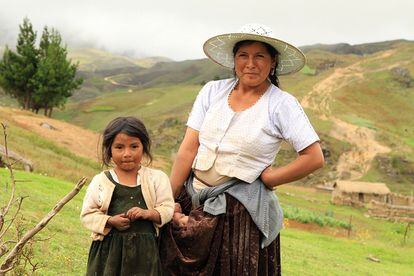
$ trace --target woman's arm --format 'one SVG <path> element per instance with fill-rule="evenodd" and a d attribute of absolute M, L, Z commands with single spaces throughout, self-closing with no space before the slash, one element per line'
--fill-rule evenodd
<path fill-rule="evenodd" d="M 277 186 L 282 184 L 291 182 L 302 178 L 306 176 L 316 170 L 322 167 L 324 163 L 324 159 L 322 151 L 319 142 L 315 142 L 301 151 L 299 152 L 299 156 L 293 161 L 285 166 L 274 168 L 270 166 L 263 171 L 261 175 L 261 179 L 268 188 L 272 189 Z"/>
<path fill-rule="evenodd" d="M 182 190 L 183 184 L 188 177 L 190 173 L 193 161 L 197 153 L 199 145 L 199 132 L 189 127 L 188 127 L 185 134 L 184 138 L 180 146 L 175 160 L 171 171 L 170 180 L 174 197 L 178 196 Z"/>

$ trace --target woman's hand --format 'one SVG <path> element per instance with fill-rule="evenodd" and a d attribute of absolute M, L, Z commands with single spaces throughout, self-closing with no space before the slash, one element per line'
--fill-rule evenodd
<path fill-rule="evenodd" d="M 127 230 L 130 226 L 130 219 L 124 214 L 120 214 L 113 216 L 108 219 L 107 222 L 108 225 L 113 227 L 120 231 L 122 231 Z"/>
<path fill-rule="evenodd" d="M 322 167 L 324 162 L 324 158 L 322 152 L 319 142 L 316 142 L 299 152 L 298 157 L 293 161 L 285 166 L 277 167 L 272 168 L 271 166 L 267 167 L 262 173 L 260 177 L 264 184 L 270 189 L 274 189 L 276 186 L 298 180 L 306 176 L 316 170 Z"/>
<path fill-rule="evenodd" d="M 273 190 L 275 185 L 271 185 L 272 181 L 272 166 L 268 166 L 267 168 L 263 170 L 260 176 L 260 177 L 262 181 L 268 189 L 269 189 Z"/>

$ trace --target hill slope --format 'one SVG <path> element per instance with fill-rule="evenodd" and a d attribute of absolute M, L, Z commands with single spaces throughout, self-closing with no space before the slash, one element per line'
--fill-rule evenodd
<path fill-rule="evenodd" d="M 377 47 L 385 50 L 362 56 L 353 54 L 339 54 L 313 49 L 308 52 L 308 67 L 300 73 L 291 76 L 281 77 L 282 88 L 292 93 L 301 101 L 322 139 L 324 149 L 327 154 L 327 166 L 314 177 L 300 182 L 309 184 L 332 183 L 337 179 L 359 179 L 371 181 L 385 182 L 390 185 L 392 190 L 410 194 L 414 187 L 414 130 L 411 123 L 414 119 L 414 87 L 403 87 L 392 71 L 396 67 L 406 69 L 413 77 L 414 73 L 414 42 L 395 41 L 390 44 L 384 43 Z M 57 118 L 64 119 L 94 130 L 100 130 L 108 120 L 116 116 L 128 114 L 139 116 L 147 122 L 156 141 L 156 150 L 167 159 L 174 153 L 183 134 L 186 117 L 201 86 L 188 84 L 201 82 L 213 74 L 230 73 L 206 60 L 172 63 L 160 63 L 151 68 L 132 74 L 126 74 L 110 77 L 119 82 L 117 86 L 127 85 L 131 86 L 80 103 L 72 101 L 65 111 L 56 114 Z M 280 153 L 277 164 L 282 164 L 292 159 L 296 155 L 286 146 Z M 142 86 L 154 86 L 143 90 Z"/>
<path fill-rule="evenodd" d="M 341 274 L 364 275 L 409 275 L 412 271 L 412 259 L 414 255 L 414 240 L 410 232 L 406 244 L 401 244 L 405 230 L 405 224 L 389 222 L 366 217 L 363 209 L 354 209 L 350 207 L 330 205 L 328 194 L 316 192 L 312 189 L 286 185 L 278 189 L 277 193 L 288 217 L 288 211 L 291 207 L 296 209 L 299 219 L 285 219 L 285 227 L 281 233 L 282 268 L 284 274 L 295 275 L 333 275 Z M 39 275 L 84 275 L 86 267 L 88 250 L 91 242 L 89 231 L 82 227 L 79 220 L 79 215 L 83 197 L 86 190 L 86 186 L 74 199 L 67 204 L 36 238 L 39 242 L 35 243 L 35 263 L 40 263 Z M 26 230 L 33 226 L 53 207 L 56 202 L 73 188 L 74 184 L 48 177 L 16 171 L 16 179 L 26 182 L 18 182 L 16 196 L 29 196 L 23 201 L 21 222 L 26 223 Z M 320 219 L 329 218 L 347 222 L 352 214 L 352 228 L 351 235 L 347 239 L 347 230 L 336 227 L 321 227 L 310 221 L 303 223 L 310 212 Z M 4 187 L 8 174 L 6 170 L 0 168 L 0 188 Z M 374 263 L 366 258 L 373 257 L 379 259 L 381 263 Z M 8 197 L 6 192 L 0 200 L 0 205 Z"/>
<path fill-rule="evenodd" d="M 364 54 L 338 54 L 334 44 L 331 48 L 312 47 L 307 50 L 308 63 L 306 68 L 297 74 L 280 78 L 283 89 L 295 95 L 302 103 L 321 137 L 328 165 L 313 177 L 298 183 L 310 185 L 324 183 L 333 183 L 337 178 L 385 182 L 390 185 L 392 190 L 409 194 L 414 190 L 414 130 L 411 125 L 414 118 L 413 82 L 407 88 L 395 72 L 405 72 L 414 77 L 414 67 L 413 63 L 414 43 L 409 41 L 391 41 L 351 46 L 358 48 Z M 98 72 L 82 71 L 87 76 L 83 88 L 72 97 L 65 110 L 56 112 L 56 117 L 96 131 L 102 130 L 109 120 L 116 116 L 133 115 L 141 117 L 148 125 L 155 142 L 155 150 L 169 165 L 171 157 L 176 151 L 185 128 L 185 122 L 194 100 L 204 81 L 231 76 L 231 72 L 214 64 L 206 59 L 180 62 L 160 62 L 149 68 L 135 67 L 134 62 L 121 58 L 129 67 L 116 67 Z M 276 164 L 284 164 L 296 156 L 289 147 L 283 147 Z"/>
<path fill-rule="evenodd" d="M 7 130 L 8 136 L 8 148 L 23 157 L 32 161 L 36 173 L 40 173 L 72 181 L 76 181 L 83 176 L 92 177 L 99 169 L 97 150 L 98 134 L 64 122 L 20 110 L 0 107 L 0 121 L 8 126 Z M 40 126 L 41 123 L 46 123 L 57 129 L 50 129 Z M 4 145 L 3 138 L 1 144 Z"/>

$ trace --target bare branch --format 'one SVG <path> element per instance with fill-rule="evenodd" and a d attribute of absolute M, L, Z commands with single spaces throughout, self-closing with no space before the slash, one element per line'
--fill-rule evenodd
<path fill-rule="evenodd" d="M 32 273 L 39 269 L 40 267 L 39 263 L 33 263 L 32 259 L 33 255 L 33 243 L 30 243 L 30 245 L 28 249 L 26 250 L 22 250 L 22 255 L 25 259 L 24 269 L 26 270 L 27 263 L 28 264 L 31 266 L 31 271 Z"/>
<path fill-rule="evenodd" d="M 20 197 L 16 200 L 18 203 L 18 205 L 15 213 L 10 221 L 10 222 L 6 228 L 0 234 L 0 240 L 1 240 L 3 236 L 7 233 L 8 229 L 10 228 L 17 216 L 21 208 L 21 207 L 23 200 L 26 197 Z"/>
<path fill-rule="evenodd" d="M 0 214 L 0 232 L 3 227 L 4 223 L 4 218 L 7 214 L 11 206 L 15 196 L 15 179 L 13 170 L 11 165 L 10 164 L 10 160 L 8 152 L 7 137 L 7 129 L 6 131 L 7 126 L 3 123 L 1 123 L 2 127 L 3 127 L 4 141 L 6 163 L 5 163 L 10 173 L 11 181 L 12 188 L 10 198 L 8 203 L 5 207 Z"/>
<path fill-rule="evenodd" d="M 0 275 L 13 268 L 16 256 L 17 256 L 27 242 L 47 225 L 50 220 L 61 210 L 64 205 L 72 199 L 75 195 L 79 193 L 79 192 L 86 183 L 86 177 L 80 179 L 72 191 L 59 201 L 51 211 L 32 229 L 27 232 L 19 241 L 14 247 L 3 262 L 0 267 Z"/>
<path fill-rule="evenodd" d="M 18 242 L 14 240 L 7 240 L 9 241 L 4 241 L 4 242 L 0 244 L 0 257 L 1 257 L 9 251 L 8 247 L 6 246 L 9 242 L 10 243 L 16 244 Z"/>

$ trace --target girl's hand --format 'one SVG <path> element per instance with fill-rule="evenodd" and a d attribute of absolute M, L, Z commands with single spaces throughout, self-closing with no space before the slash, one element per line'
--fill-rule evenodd
<path fill-rule="evenodd" d="M 126 212 L 126 216 L 132 221 L 139 220 L 137 219 L 144 220 L 149 220 L 158 224 L 162 223 L 161 222 L 161 218 L 160 215 L 157 210 L 152 210 L 144 209 L 137 207 L 133 207 Z"/>
<path fill-rule="evenodd" d="M 124 214 L 119 214 L 114 216 L 113 216 L 108 219 L 107 224 L 115 228 L 120 231 L 122 231 L 127 230 L 130 226 L 130 219 Z"/>
<path fill-rule="evenodd" d="M 133 207 L 126 212 L 126 216 L 132 221 L 134 221 L 140 219 L 144 220 L 148 219 L 148 215 L 147 210 L 137 207 Z"/>

